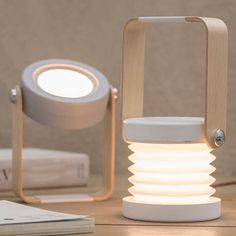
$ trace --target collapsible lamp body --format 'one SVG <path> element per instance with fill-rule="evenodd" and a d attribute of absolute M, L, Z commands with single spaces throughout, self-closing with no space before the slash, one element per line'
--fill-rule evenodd
<path fill-rule="evenodd" d="M 213 196 L 215 190 L 211 185 L 215 180 L 211 175 L 215 169 L 211 164 L 216 158 L 211 152 L 214 148 L 221 146 L 225 142 L 226 119 L 227 77 L 227 28 L 221 20 L 212 18 L 188 17 L 139 17 L 128 22 L 124 29 L 123 60 L 123 79 L 122 86 L 123 136 L 125 141 L 129 144 L 129 148 L 132 152 L 128 159 L 134 164 L 128 170 L 133 174 L 129 179 L 133 186 L 129 190 L 131 196 L 123 198 L 123 215 L 128 218 L 139 220 L 167 222 L 185 222 L 211 220 L 221 216 L 221 200 Z M 143 117 L 144 57 L 145 28 L 149 23 L 172 22 L 203 22 L 207 30 L 207 49 L 205 117 Z"/>
<path fill-rule="evenodd" d="M 168 221 L 197 221 L 213 219 L 220 217 L 220 199 L 210 196 L 216 191 L 210 185 L 216 180 L 209 175 L 216 169 L 210 164 L 215 160 L 215 156 L 210 153 L 212 149 L 207 144 L 203 142 L 203 126 L 204 122 L 203 118 L 193 117 L 146 117 L 142 118 L 131 118 L 124 120 L 124 135 L 126 142 L 130 143 L 129 148 L 133 153 L 129 156 L 129 160 L 134 164 L 128 169 L 133 175 L 128 179 L 133 185 L 129 190 L 132 196 L 125 198 L 123 202 L 123 212 L 126 217 L 143 220 Z"/>
<path fill-rule="evenodd" d="M 39 203 L 52 202 L 98 201 L 107 199 L 111 196 L 114 186 L 115 141 L 115 103 L 116 93 L 103 74 L 91 66 L 78 62 L 67 60 L 44 60 L 32 64 L 27 67 L 22 74 L 21 85 L 11 90 L 10 96 L 13 109 L 13 188 L 16 194 L 24 201 L 30 203 L 35 202 Z M 22 184 L 22 157 L 23 135 L 23 121 L 22 116 L 24 113 L 36 122 L 52 127 L 63 129 L 71 129 L 75 130 L 90 127 L 105 119 L 105 133 L 106 140 L 104 140 L 103 177 L 103 186 L 98 192 L 89 194 L 67 194 L 69 195 L 32 196 L 24 195 Z"/>

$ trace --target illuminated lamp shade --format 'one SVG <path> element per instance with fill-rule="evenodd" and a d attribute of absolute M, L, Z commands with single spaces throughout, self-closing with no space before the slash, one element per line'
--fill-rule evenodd
<path fill-rule="evenodd" d="M 124 137 L 129 144 L 129 148 L 133 153 L 129 156 L 129 160 L 134 164 L 129 167 L 129 171 L 133 174 L 128 180 L 134 185 L 128 191 L 133 195 L 124 199 L 124 214 L 128 216 L 142 219 L 151 220 L 154 215 L 159 214 L 158 220 L 165 221 L 169 219 L 166 215 L 170 214 L 172 218 L 181 219 L 186 216 L 186 220 L 200 220 L 203 216 L 206 218 L 216 218 L 220 216 L 220 199 L 212 197 L 216 190 L 210 186 L 216 180 L 209 175 L 216 169 L 210 164 L 215 160 L 215 156 L 210 153 L 212 149 L 208 147 L 206 143 L 201 142 L 203 135 L 203 126 L 204 122 L 203 118 L 191 117 L 146 117 L 142 118 L 132 118 L 124 120 Z M 192 216 L 188 212 L 196 212 Z M 141 205 L 148 204 L 143 208 Z"/>
<path fill-rule="evenodd" d="M 116 91 L 109 83 L 106 77 L 96 69 L 86 64 L 68 60 L 42 60 L 34 63 L 28 66 L 23 72 L 20 85 L 11 90 L 10 97 L 13 108 L 13 188 L 16 194 L 23 200 L 30 203 L 61 202 L 94 201 L 105 200 L 111 196 L 114 186 L 115 137 L 115 105 Z M 55 195 L 45 196 L 41 195 L 37 196 L 28 196 L 24 194 L 22 187 L 22 154 L 23 132 L 23 125 L 22 112 L 33 120 L 43 125 L 60 129 L 76 130 L 94 126 L 105 118 L 105 135 L 106 139 L 103 146 L 105 155 L 103 159 L 105 171 L 103 169 L 103 185 L 99 191 L 91 194 L 83 194 Z"/>
<path fill-rule="evenodd" d="M 124 50 L 122 94 L 123 139 L 128 143 L 131 154 L 128 158 L 132 164 L 129 168 L 131 175 L 128 180 L 132 185 L 128 190 L 131 196 L 123 198 L 123 215 L 128 218 L 138 220 L 168 222 L 186 222 L 212 220 L 221 217 L 221 200 L 214 196 L 215 190 L 211 185 L 216 181 L 211 175 L 215 170 L 212 164 L 216 157 L 211 152 L 224 143 L 226 126 L 227 80 L 227 28 L 221 20 L 212 18 L 190 17 L 139 17 L 128 22 L 124 31 Z M 144 63 L 144 43 L 145 29 L 149 24 L 160 22 L 203 22 L 206 26 L 208 35 L 207 40 L 207 67 L 205 113 L 205 117 L 143 117 Z"/>

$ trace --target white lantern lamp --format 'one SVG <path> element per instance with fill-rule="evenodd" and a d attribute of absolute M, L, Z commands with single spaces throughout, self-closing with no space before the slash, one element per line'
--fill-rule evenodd
<path fill-rule="evenodd" d="M 21 80 L 21 85 L 16 87 L 10 91 L 10 99 L 12 103 L 13 115 L 13 161 L 12 165 L 13 171 L 13 189 L 17 196 L 27 203 L 71 202 L 86 201 L 99 201 L 107 199 L 111 196 L 114 188 L 115 166 L 115 107 L 116 91 L 108 82 L 107 78 L 100 72 L 91 66 L 78 62 L 67 60 L 43 60 L 30 65 L 24 70 Z M 61 129 L 65 129 L 76 130 L 90 127 L 105 119 L 105 138 L 103 148 L 104 153 L 102 174 L 103 178 L 103 184 L 99 192 L 84 194 L 41 195 L 33 196 L 26 195 L 23 190 L 22 165 L 23 125 L 23 113 L 35 121 L 44 125 Z"/>
<path fill-rule="evenodd" d="M 215 180 L 210 174 L 216 169 L 210 164 L 215 160 L 215 156 L 211 154 L 212 150 L 222 145 L 225 141 L 226 121 L 227 89 L 227 28 L 221 20 L 213 18 L 191 17 L 140 17 L 131 20 L 127 23 L 124 30 L 123 53 L 123 79 L 122 86 L 123 136 L 133 154 L 128 157 L 133 164 L 128 170 L 133 174 L 129 179 L 133 186 L 129 190 L 131 196 L 123 198 L 123 215 L 128 218 L 139 220 L 166 222 L 186 222 L 211 220 L 220 217 L 221 199 L 212 196 L 216 191 L 211 185 Z M 150 24 L 159 22 L 199 22 L 204 24 L 207 32 L 206 67 L 206 90 L 205 117 L 143 117 L 144 64 L 145 40 L 145 29 Z"/>

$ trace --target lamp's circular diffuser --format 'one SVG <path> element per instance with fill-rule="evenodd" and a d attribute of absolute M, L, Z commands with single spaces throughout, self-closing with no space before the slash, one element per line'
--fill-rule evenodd
<path fill-rule="evenodd" d="M 129 218 L 140 220 L 172 222 L 196 221 L 209 220 L 220 217 L 220 199 L 211 196 L 216 192 L 210 185 L 216 180 L 210 175 L 216 169 L 210 164 L 215 160 L 215 156 L 210 153 L 213 150 L 204 142 L 203 135 L 204 118 L 195 117 L 144 117 L 140 118 L 131 118 L 124 120 L 123 124 L 124 138 L 130 144 L 129 148 L 133 153 L 128 157 L 132 164 L 128 169 L 133 175 L 128 179 L 133 186 L 128 190 L 132 195 L 123 199 L 123 215 Z"/>
<path fill-rule="evenodd" d="M 67 60 L 43 60 L 29 65 L 24 71 L 22 76 L 21 85 L 23 96 L 23 110 L 28 116 L 39 123 L 53 127 L 72 129 L 77 129 L 89 127 L 96 124 L 101 121 L 105 113 L 109 95 L 109 83 L 104 75 L 94 68 L 88 65 L 73 61 Z"/>
<path fill-rule="evenodd" d="M 69 69 L 50 69 L 45 71 L 38 75 L 37 82 L 40 88 L 49 94 L 61 97 L 70 98 L 78 98 L 83 97 L 88 95 L 93 91 L 94 87 L 94 85 L 92 81 L 84 74 L 78 71 L 73 70 Z"/>

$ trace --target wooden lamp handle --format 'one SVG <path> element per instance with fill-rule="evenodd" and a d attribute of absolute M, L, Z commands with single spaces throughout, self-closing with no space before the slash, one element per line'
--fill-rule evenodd
<path fill-rule="evenodd" d="M 30 203 L 49 203 L 70 202 L 93 201 L 102 201 L 110 198 L 114 190 L 115 180 L 115 133 L 116 127 L 115 123 L 116 105 L 117 93 L 116 89 L 110 86 L 110 92 L 108 104 L 106 109 L 105 120 L 105 140 L 103 148 L 104 152 L 103 162 L 102 185 L 100 189 L 95 192 L 87 194 L 80 194 L 42 195 L 29 195 L 23 191 L 23 160 L 22 156 L 23 142 L 23 98 L 21 89 L 18 85 L 10 91 L 10 100 L 12 104 L 13 119 L 12 120 L 13 127 L 12 146 L 12 186 L 13 190 L 18 197 L 25 202 Z"/>
<path fill-rule="evenodd" d="M 228 34 L 226 24 L 221 20 L 216 18 L 194 17 L 196 16 L 181 17 L 141 17 L 129 20 L 124 29 L 123 48 L 123 63 L 122 96 L 123 105 L 122 112 L 122 119 L 133 117 L 143 117 L 143 104 L 144 82 L 144 65 L 145 43 L 145 27 L 151 23 L 166 22 L 200 22 L 204 24 L 207 33 L 206 42 L 206 88 L 205 111 L 205 128 L 204 126 L 205 141 L 211 148 L 215 148 L 223 144 L 225 139 L 226 125 L 227 99 L 227 72 L 228 50 Z"/>

